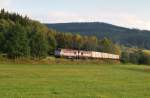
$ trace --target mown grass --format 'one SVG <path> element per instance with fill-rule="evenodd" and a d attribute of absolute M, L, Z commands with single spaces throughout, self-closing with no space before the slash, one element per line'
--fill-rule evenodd
<path fill-rule="evenodd" d="M 81 64 L 75 65 L 60 65 L 62 64 L 56 65 L 25 65 L 17 64 L 19 65 L 11 64 L 0 64 L 0 98 L 150 98 L 150 67 L 146 66 L 138 65 L 96 65 L 92 64 L 86 65 Z"/>

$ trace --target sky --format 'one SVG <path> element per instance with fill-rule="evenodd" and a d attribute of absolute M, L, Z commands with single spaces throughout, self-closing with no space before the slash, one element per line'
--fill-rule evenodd
<path fill-rule="evenodd" d="M 10 12 L 16 12 L 23 15 L 26 15 L 32 19 L 37 20 L 43 23 L 57 23 L 76 22 L 104 22 L 121 26 L 132 28 L 137 28 L 141 29 L 150 30 L 150 0 L 0 0 L 0 9 L 4 8 Z"/>

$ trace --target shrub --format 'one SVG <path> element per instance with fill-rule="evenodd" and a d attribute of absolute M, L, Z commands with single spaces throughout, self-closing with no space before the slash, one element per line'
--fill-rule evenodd
<path fill-rule="evenodd" d="M 121 61 L 124 63 L 129 63 L 130 59 L 130 56 L 128 52 L 122 52 L 121 57 Z"/>
<path fill-rule="evenodd" d="M 149 65 L 150 65 L 150 51 L 143 51 L 143 63 Z"/>

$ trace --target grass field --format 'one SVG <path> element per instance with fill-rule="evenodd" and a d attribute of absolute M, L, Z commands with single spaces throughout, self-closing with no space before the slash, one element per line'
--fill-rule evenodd
<path fill-rule="evenodd" d="M 0 98 L 150 98 L 150 67 L 146 66 L 128 65 L 7 65 L 1 64 L 0 67 Z"/>

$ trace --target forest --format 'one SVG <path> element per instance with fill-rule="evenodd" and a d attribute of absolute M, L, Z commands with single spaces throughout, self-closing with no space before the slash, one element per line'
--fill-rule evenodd
<path fill-rule="evenodd" d="M 96 51 L 110 53 L 117 54 L 121 55 L 122 59 L 121 58 L 122 62 L 126 63 L 133 62 L 131 63 L 144 64 L 149 64 L 149 57 L 150 55 L 147 55 L 147 52 L 145 52 L 141 49 L 129 48 L 123 45 L 118 44 L 111 40 L 112 39 L 108 37 L 100 38 L 95 37 L 97 36 L 92 36 L 80 35 L 79 33 L 75 34 L 73 34 L 70 32 L 60 32 L 53 29 L 50 29 L 45 25 L 37 21 L 33 20 L 32 20 L 26 16 L 23 16 L 16 13 L 10 13 L 2 9 L 0 12 L 0 55 L 6 57 L 10 59 L 23 58 L 30 58 L 32 59 L 37 58 L 41 59 L 50 56 L 54 56 L 54 50 L 60 48 L 79 49 L 83 50 Z M 145 53 L 146 53 L 146 57 L 145 54 Z"/>
<path fill-rule="evenodd" d="M 66 32 L 70 32 L 74 34 L 78 33 L 78 34 L 90 36 L 97 36 L 98 39 L 104 39 L 102 38 L 106 37 L 110 39 L 114 42 L 118 44 L 133 48 L 137 48 L 150 49 L 150 31 L 146 30 L 142 30 L 131 28 L 127 28 L 114 25 L 106 23 L 100 22 L 77 22 L 73 23 L 64 23 L 50 24 L 46 24 L 47 27 L 55 29 L 58 31 Z"/>

